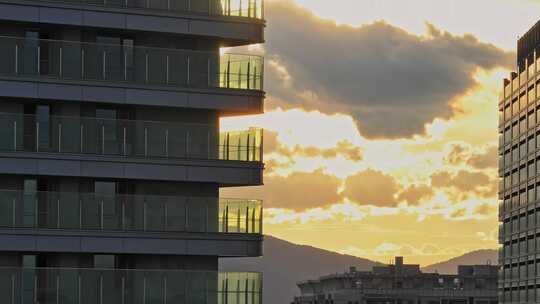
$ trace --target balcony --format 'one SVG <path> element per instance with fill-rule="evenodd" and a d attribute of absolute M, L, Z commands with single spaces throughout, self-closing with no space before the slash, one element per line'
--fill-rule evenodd
<path fill-rule="evenodd" d="M 61 230 L 91 231 L 132 232 L 151 232 L 174 233 L 189 232 L 200 233 L 243 234 L 262 235 L 262 202 L 257 200 L 224 199 L 214 198 L 143 195 L 124 195 L 108 196 L 91 193 L 45 192 L 38 192 L 28 193 L 17 191 L 0 191 L 0 228 L 52 229 Z"/>
<path fill-rule="evenodd" d="M 157 159 L 182 159 L 217 160 L 252 162 L 262 162 L 262 144 L 263 130 L 254 128 L 245 131 L 218 133 L 217 126 L 198 124 L 187 124 L 168 122 L 104 119 L 88 117 L 48 116 L 42 117 L 34 115 L 0 113 L 0 151 L 7 152 L 23 151 L 32 152 L 76 154 L 85 154 L 128 158 Z"/>
<path fill-rule="evenodd" d="M 211 16 L 217 16 L 240 17 L 258 19 L 264 19 L 264 0 L 32 0 L 41 3 L 53 2 L 70 4 L 96 6 L 110 8 L 129 8 L 156 11 L 164 11 L 178 13 L 184 13 Z"/>
<path fill-rule="evenodd" d="M 76 304 L 146 304 L 155 303 L 224 304 L 231 303 L 258 304 L 262 303 L 262 274 L 258 273 L 204 272 L 173 270 L 139 270 L 99 269 L 37 268 L 0 268 L 0 293 L 3 299 L 2 303 L 28 303 L 51 304 L 65 303 Z"/>
<path fill-rule="evenodd" d="M 2 84 L 2 96 L 60 100 L 70 100 L 115 103 L 130 103 L 161 106 L 189 107 L 236 111 L 261 112 L 264 96 L 263 87 L 264 61 L 262 57 L 249 55 L 233 54 L 220 55 L 216 52 L 155 48 L 108 44 L 85 43 L 72 41 L 40 40 L 0 36 L 0 78 L 11 83 L 17 80 L 17 85 Z M 21 88 L 22 83 L 28 83 L 25 88 Z"/>
<path fill-rule="evenodd" d="M 188 88 L 217 88 L 251 90 L 262 90 L 263 58 L 258 56 L 235 54 L 225 54 L 221 56 L 213 52 L 105 44 L 70 41 L 35 39 L 0 36 L 0 74 L 6 76 L 85 81 L 99 81 L 111 83 Z"/>

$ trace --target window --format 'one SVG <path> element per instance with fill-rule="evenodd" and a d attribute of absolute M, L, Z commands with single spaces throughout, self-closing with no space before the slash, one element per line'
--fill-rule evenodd
<path fill-rule="evenodd" d="M 519 148 L 520 152 L 520 159 L 526 157 L 527 155 L 527 145 L 526 141 L 522 141 L 520 144 Z"/>
<path fill-rule="evenodd" d="M 520 206 L 523 207 L 527 205 L 527 193 L 524 189 L 521 193 L 520 191 Z"/>
<path fill-rule="evenodd" d="M 527 121 L 526 116 L 523 116 L 520 120 L 519 124 L 520 126 L 520 133 L 522 134 L 527 132 Z"/>
<path fill-rule="evenodd" d="M 527 168 L 526 166 L 522 166 L 521 168 L 520 166 L 520 182 L 523 182 L 527 180 Z"/>
<path fill-rule="evenodd" d="M 98 255 L 94 255 L 94 268 L 103 269 L 114 269 L 115 267 L 115 256 L 113 255 L 102 255 L 96 254 Z"/>

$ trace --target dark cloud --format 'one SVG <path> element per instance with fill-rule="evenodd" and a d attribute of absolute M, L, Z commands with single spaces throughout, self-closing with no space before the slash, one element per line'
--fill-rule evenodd
<path fill-rule="evenodd" d="M 425 124 L 437 117 L 444 118 L 451 117 L 454 111 L 450 102 L 476 85 L 473 74 L 478 68 L 489 69 L 501 66 L 512 67 L 512 54 L 480 41 L 472 35 L 456 36 L 438 30 L 433 25 L 428 25 L 429 36 L 420 37 L 383 22 L 377 22 L 359 27 L 353 27 L 318 18 L 309 11 L 286 0 L 268 1 L 267 9 L 268 29 L 267 57 L 273 62 L 267 66 L 268 92 L 279 100 L 306 107 L 316 108 L 325 112 L 343 112 L 354 116 L 362 133 L 369 137 L 380 137 L 397 138 L 423 133 Z"/>
<path fill-rule="evenodd" d="M 476 152 L 472 150 L 471 146 L 467 145 L 461 144 L 456 143 L 451 146 L 449 154 L 445 157 L 445 161 L 449 164 L 454 165 L 467 164 L 477 169 L 481 169 L 496 168 L 498 164 L 498 148 L 496 145 L 487 147 L 484 151 L 480 152 Z"/>
<path fill-rule="evenodd" d="M 487 174 L 480 172 L 471 172 L 462 170 L 454 174 L 445 171 L 436 173 L 431 176 L 431 183 L 433 187 L 440 188 L 452 188 L 458 190 L 458 194 L 453 200 L 462 200 L 468 198 L 471 194 L 478 195 L 485 198 L 489 198 L 496 195 L 497 184 L 495 180 L 492 180 Z"/>
<path fill-rule="evenodd" d="M 477 154 L 473 154 L 468 161 L 468 164 L 478 169 L 495 168 L 498 166 L 498 146 L 492 146 L 483 153 Z"/>
<path fill-rule="evenodd" d="M 221 191 L 221 197 L 245 197 L 263 199 L 265 208 L 283 208 L 297 210 L 303 210 L 320 207 L 340 202 L 341 197 L 338 193 L 341 182 L 337 177 L 323 173 L 319 170 L 311 173 L 297 172 L 285 177 L 279 176 L 265 176 L 265 187 L 225 188 Z"/>
<path fill-rule="evenodd" d="M 400 186 L 397 182 L 394 177 L 375 170 L 369 169 L 348 177 L 345 182 L 345 188 L 342 194 L 353 201 L 362 205 L 370 205 L 384 207 L 395 207 L 398 203 L 396 196 L 400 189 Z"/>
<path fill-rule="evenodd" d="M 271 131 L 265 131 L 264 144 L 265 154 L 276 153 L 289 159 L 289 163 L 290 165 L 294 164 L 294 157 L 303 157 L 312 158 L 321 157 L 327 159 L 335 158 L 342 155 L 345 159 L 357 162 L 363 160 L 363 151 L 361 147 L 355 145 L 348 141 L 338 141 L 335 146 L 330 148 L 321 148 L 314 146 L 306 146 L 296 145 L 292 147 L 289 147 L 279 142 L 278 133 Z"/>
<path fill-rule="evenodd" d="M 413 206 L 418 206 L 421 201 L 425 199 L 429 199 L 433 197 L 435 193 L 431 187 L 427 185 L 413 185 L 402 191 L 398 196 L 398 200 L 407 202 L 408 205 Z"/>

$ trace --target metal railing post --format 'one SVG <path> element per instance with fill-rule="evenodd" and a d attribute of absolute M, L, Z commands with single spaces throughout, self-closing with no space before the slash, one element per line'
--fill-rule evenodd
<path fill-rule="evenodd" d="M 12 203 L 12 227 L 15 228 L 16 226 L 16 200 L 17 199 L 13 198 Z"/>
<path fill-rule="evenodd" d="M 11 276 L 11 304 L 15 304 L 15 277 L 13 273 Z"/>
<path fill-rule="evenodd" d="M 105 80 L 106 80 L 106 51 L 104 50 L 102 54 L 102 79 Z"/>
<path fill-rule="evenodd" d="M 246 206 L 246 212 L 245 217 L 246 215 L 245 222 L 245 231 L 246 229 L 245 233 L 249 233 L 249 206 Z"/>
<path fill-rule="evenodd" d="M 255 229 L 256 221 L 256 216 L 255 218 L 256 211 L 256 207 L 254 207 L 252 213 L 251 219 L 252 227 L 252 233 L 256 233 Z"/>
<path fill-rule="evenodd" d="M 125 200 L 126 199 L 122 200 L 122 230 L 125 231 L 126 229 L 126 221 L 125 204 Z"/>
<path fill-rule="evenodd" d="M 100 202 L 100 226 L 101 230 L 104 230 L 104 203 L 103 198 Z"/>
<path fill-rule="evenodd" d="M 15 47 L 15 63 L 14 61 L 15 67 L 15 75 L 18 75 L 19 74 L 18 63 L 19 62 L 18 57 L 18 44 L 16 44 Z"/>
<path fill-rule="evenodd" d="M 229 219 L 229 206 L 227 205 L 225 209 L 225 227 L 224 232 L 227 233 L 228 233 L 229 227 L 228 221 Z"/>
<path fill-rule="evenodd" d="M 102 154 L 105 155 L 105 127 L 102 123 L 102 144 L 101 142 L 102 146 Z"/>
<path fill-rule="evenodd" d="M 184 231 L 188 231 L 189 229 L 189 211 L 188 204 L 186 204 L 184 205 L 185 215 L 185 227 Z"/>
<path fill-rule="evenodd" d="M 237 208 L 237 227 L 236 232 L 238 233 L 240 232 L 241 222 L 241 212 L 240 208 Z"/>
<path fill-rule="evenodd" d="M 126 127 L 123 127 L 123 155 L 126 156 L 127 156 L 127 141 L 126 137 L 127 137 L 126 131 Z"/>
<path fill-rule="evenodd" d="M 166 58 L 166 84 L 168 85 L 170 82 L 170 74 L 169 70 L 170 66 L 170 62 L 169 55 L 167 55 Z"/>
<path fill-rule="evenodd" d="M 205 208 L 205 232 L 209 232 L 209 214 L 208 205 L 206 205 Z"/>
<path fill-rule="evenodd" d="M 190 141 L 189 132 L 186 132 L 186 158 L 189 158 L 190 151 L 189 147 L 190 143 L 189 143 Z"/>
<path fill-rule="evenodd" d="M 17 121 L 14 121 L 14 126 L 12 127 L 14 127 L 13 131 L 14 135 L 14 151 L 17 151 Z"/>
<path fill-rule="evenodd" d="M 263 208 L 261 208 L 259 214 L 260 212 L 259 217 L 259 234 L 262 234 L 263 232 Z"/>
<path fill-rule="evenodd" d="M 190 86 L 191 79 L 190 78 L 190 69 L 191 69 L 190 65 L 191 61 L 190 63 L 190 58 L 188 55 L 187 60 L 187 76 L 186 80 L 187 86 Z"/>
<path fill-rule="evenodd" d="M 35 141 L 36 145 L 36 152 L 39 152 L 39 131 L 40 133 L 39 126 L 39 122 L 36 122 L 36 143 Z"/>
<path fill-rule="evenodd" d="M 250 161 L 250 135 L 248 132 L 247 138 L 247 142 L 246 149 L 247 149 L 246 154 L 246 161 Z"/>
<path fill-rule="evenodd" d="M 85 55 L 84 48 L 81 48 L 81 79 L 82 81 L 85 77 L 84 78 L 85 72 Z"/>
<path fill-rule="evenodd" d="M 147 52 L 146 51 L 145 58 L 145 69 L 146 73 L 145 76 L 145 83 L 148 84 L 149 80 L 149 56 Z"/>
<path fill-rule="evenodd" d="M 210 87 L 211 85 L 211 60 L 212 59 L 208 58 L 207 63 L 207 86 Z"/>
<path fill-rule="evenodd" d="M 82 199 L 79 199 L 79 229 L 83 230 L 82 229 L 83 227 L 82 220 Z"/>
<path fill-rule="evenodd" d="M 60 199 L 57 199 L 57 223 L 56 228 L 59 229 L 60 227 Z"/>
<path fill-rule="evenodd" d="M 147 127 L 145 127 L 144 132 L 144 144 L 145 150 L 144 148 L 145 157 L 148 157 L 148 131 Z"/>
<path fill-rule="evenodd" d="M 230 88 L 230 66 L 231 68 L 230 56 L 228 56 L 227 66 L 226 73 L 226 88 Z"/>
<path fill-rule="evenodd" d="M 82 123 L 80 126 L 80 153 L 83 153 L 84 149 L 84 126 Z"/>
<path fill-rule="evenodd" d="M 143 231 L 146 231 L 147 229 L 147 206 L 146 199 L 143 204 Z"/>
<path fill-rule="evenodd" d="M 257 68 L 255 65 L 254 69 L 253 76 L 252 80 L 253 78 L 253 83 L 252 87 L 255 89 L 257 89 L 258 88 L 256 80 L 257 80 Z"/>
<path fill-rule="evenodd" d="M 62 138 L 62 126 L 61 122 L 58 126 L 58 152 L 61 152 Z"/>
<path fill-rule="evenodd" d="M 59 52 L 59 58 L 60 62 L 59 63 L 59 77 L 62 78 L 63 74 L 63 51 L 62 47 L 60 47 Z"/>
<path fill-rule="evenodd" d="M 170 130 L 166 129 L 165 136 L 165 152 L 166 158 L 169 158 L 169 131 Z"/>
<path fill-rule="evenodd" d="M 247 76 L 247 88 L 249 91 L 250 87 L 250 76 L 251 64 L 251 60 L 248 61 Z"/>
<path fill-rule="evenodd" d="M 124 48 L 124 81 L 127 81 L 127 53 L 125 47 Z"/>
<path fill-rule="evenodd" d="M 37 74 L 40 75 L 41 73 L 40 65 L 41 59 L 41 49 L 39 45 L 37 48 Z"/>

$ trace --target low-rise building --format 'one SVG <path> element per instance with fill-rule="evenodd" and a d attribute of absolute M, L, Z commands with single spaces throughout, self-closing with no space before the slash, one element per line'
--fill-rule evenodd
<path fill-rule="evenodd" d="M 419 265 L 413 264 L 403 264 L 403 257 L 395 257 L 395 264 L 373 267 L 371 271 L 359 271 L 352 267 L 347 273 L 328 275 L 315 280 L 310 280 L 298 283 L 301 295 L 295 298 L 292 304 L 454 304 L 458 303 L 469 304 L 497 304 L 497 266 L 491 265 L 476 265 L 458 266 L 457 274 L 422 273 Z"/>

